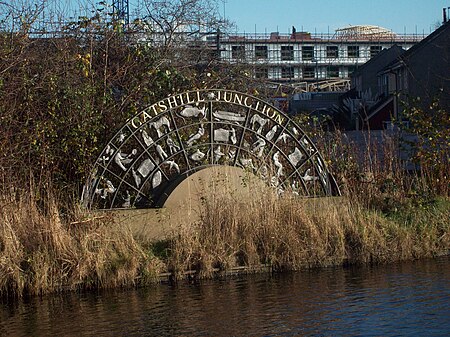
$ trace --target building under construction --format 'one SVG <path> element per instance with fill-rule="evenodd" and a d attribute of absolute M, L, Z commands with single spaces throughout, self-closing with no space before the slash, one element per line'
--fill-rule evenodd
<path fill-rule="evenodd" d="M 339 29 L 332 33 L 320 33 L 298 32 L 292 26 L 292 33 L 286 34 L 276 32 L 260 34 L 255 33 L 233 34 L 217 32 L 217 27 L 198 25 L 193 33 L 191 26 L 179 23 L 174 31 L 164 32 L 163 26 L 150 22 L 137 27 L 130 23 L 129 0 L 112 0 L 112 6 L 108 5 L 109 1 L 99 3 L 104 7 L 97 9 L 96 16 L 112 9 L 112 17 L 106 15 L 104 23 L 111 19 L 122 25 L 131 42 L 146 43 L 153 46 L 169 45 L 174 49 L 189 50 L 197 59 L 200 54 L 205 54 L 207 59 L 218 59 L 226 64 L 241 64 L 251 67 L 254 78 L 295 88 L 297 92 L 326 91 L 344 91 L 349 89 L 349 78 L 351 73 L 381 51 L 396 45 L 407 50 L 426 36 L 418 34 L 396 34 L 385 28 L 367 25 L 351 26 Z M 51 36 L 50 31 L 57 37 L 65 33 L 51 27 L 53 23 L 46 22 L 34 32 L 34 36 L 43 37 Z M 88 16 L 79 16 L 78 24 L 84 20 L 89 21 Z M 168 35 L 172 41 L 167 41 Z"/>
<path fill-rule="evenodd" d="M 397 45 L 407 50 L 426 36 L 419 35 L 398 35 L 382 27 L 365 25 L 363 26 L 352 26 L 336 30 L 334 34 L 313 34 L 306 32 L 297 32 L 294 26 L 291 34 L 281 34 L 277 32 L 266 34 L 244 34 L 222 35 L 218 40 L 221 61 L 235 64 L 241 63 L 253 66 L 253 77 L 296 86 L 303 91 L 339 91 L 348 89 L 350 74 L 359 66 L 363 64 L 384 49 Z"/>

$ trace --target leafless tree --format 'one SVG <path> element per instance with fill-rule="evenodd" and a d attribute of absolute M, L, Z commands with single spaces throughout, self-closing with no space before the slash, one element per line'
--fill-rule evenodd
<path fill-rule="evenodd" d="M 153 35 L 157 39 L 166 46 L 170 46 L 176 43 L 193 37 L 197 38 L 203 35 L 212 34 L 218 31 L 226 29 L 230 23 L 220 17 L 218 9 L 218 0 L 168 0 L 164 1 L 154 0 L 144 0 L 145 11 L 142 18 Z"/>

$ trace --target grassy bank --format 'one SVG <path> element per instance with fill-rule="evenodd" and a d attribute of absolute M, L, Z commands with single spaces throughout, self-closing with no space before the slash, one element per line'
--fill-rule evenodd
<path fill-rule="evenodd" d="M 183 230 L 181 235 L 172 243 L 171 258 L 170 262 L 175 270 L 194 269 L 205 275 L 210 275 L 213 268 L 225 269 L 241 265 L 270 264 L 274 270 L 296 270 L 304 268 L 348 264 L 386 263 L 403 260 L 434 256 L 450 249 L 450 205 L 447 199 L 436 199 L 424 208 L 405 207 L 400 212 L 390 215 L 363 207 L 349 198 L 311 199 L 285 198 L 278 200 L 265 196 L 241 204 L 226 197 L 208 201 L 205 207 L 201 222 Z"/>
<path fill-rule="evenodd" d="M 154 277 L 162 270 L 158 260 L 148 255 L 127 230 L 114 226 L 111 219 L 104 217 L 90 217 L 74 208 L 64 215 L 60 213 L 62 206 L 53 196 L 48 196 L 39 204 L 31 192 L 10 192 L 0 195 L 0 292 L 5 296 L 21 296 L 25 294 L 34 295 L 83 288 L 108 288 L 135 285 L 139 282 L 145 282 Z"/>
<path fill-rule="evenodd" d="M 268 264 L 276 271 L 347 264 L 387 263 L 401 260 L 435 256 L 450 249 L 450 202 L 447 198 L 436 199 L 421 207 L 405 204 L 396 212 L 390 214 L 366 208 L 349 198 L 302 199 L 286 196 L 280 199 L 275 195 L 260 194 L 251 200 L 238 202 L 230 196 L 218 196 L 205 201 L 200 222 L 181 228 L 172 240 L 164 242 L 138 242 L 127 229 L 115 226 L 112 219 L 81 212 L 75 208 L 62 214 L 60 209 L 66 209 L 52 196 L 47 196 L 39 205 L 29 192 L 3 192 L 0 199 L 0 290 L 3 296 L 35 295 L 66 290 L 139 286 L 158 281 L 157 274 L 168 271 L 181 278 L 185 270 L 195 270 L 199 277 L 211 277 L 216 269 L 225 270 L 233 267 Z"/>

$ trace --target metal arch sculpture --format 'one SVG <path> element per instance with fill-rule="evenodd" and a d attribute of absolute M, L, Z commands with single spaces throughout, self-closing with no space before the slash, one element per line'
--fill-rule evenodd
<path fill-rule="evenodd" d="M 236 166 L 249 170 L 281 192 L 290 190 L 294 193 L 307 196 L 325 196 L 339 194 L 336 185 L 316 147 L 296 123 L 283 113 L 270 104 L 250 95 L 235 91 L 216 89 L 191 91 L 172 96 L 153 104 L 129 119 L 104 148 L 96 161 L 89 180 L 84 187 L 82 201 L 86 207 L 105 209 L 136 207 L 140 208 L 161 206 L 162 196 L 170 190 L 176 181 L 203 168 L 215 165 L 225 165 Z"/>

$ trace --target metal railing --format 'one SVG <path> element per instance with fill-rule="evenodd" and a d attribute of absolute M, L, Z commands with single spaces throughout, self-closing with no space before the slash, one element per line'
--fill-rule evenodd
<path fill-rule="evenodd" d="M 232 33 L 220 36 L 220 42 L 224 43 L 231 42 L 283 42 L 287 41 L 294 42 L 304 41 L 319 42 L 327 42 L 332 41 L 336 43 L 349 41 L 361 41 L 368 42 L 372 41 L 389 42 L 399 42 L 403 41 L 412 42 L 419 42 L 428 35 L 423 32 L 422 34 L 418 33 L 406 34 L 393 33 L 390 35 L 379 35 L 373 34 L 349 36 L 333 33 L 308 33 L 304 32 L 298 33 L 281 33 L 277 32 L 267 33 L 242 33 Z"/>

